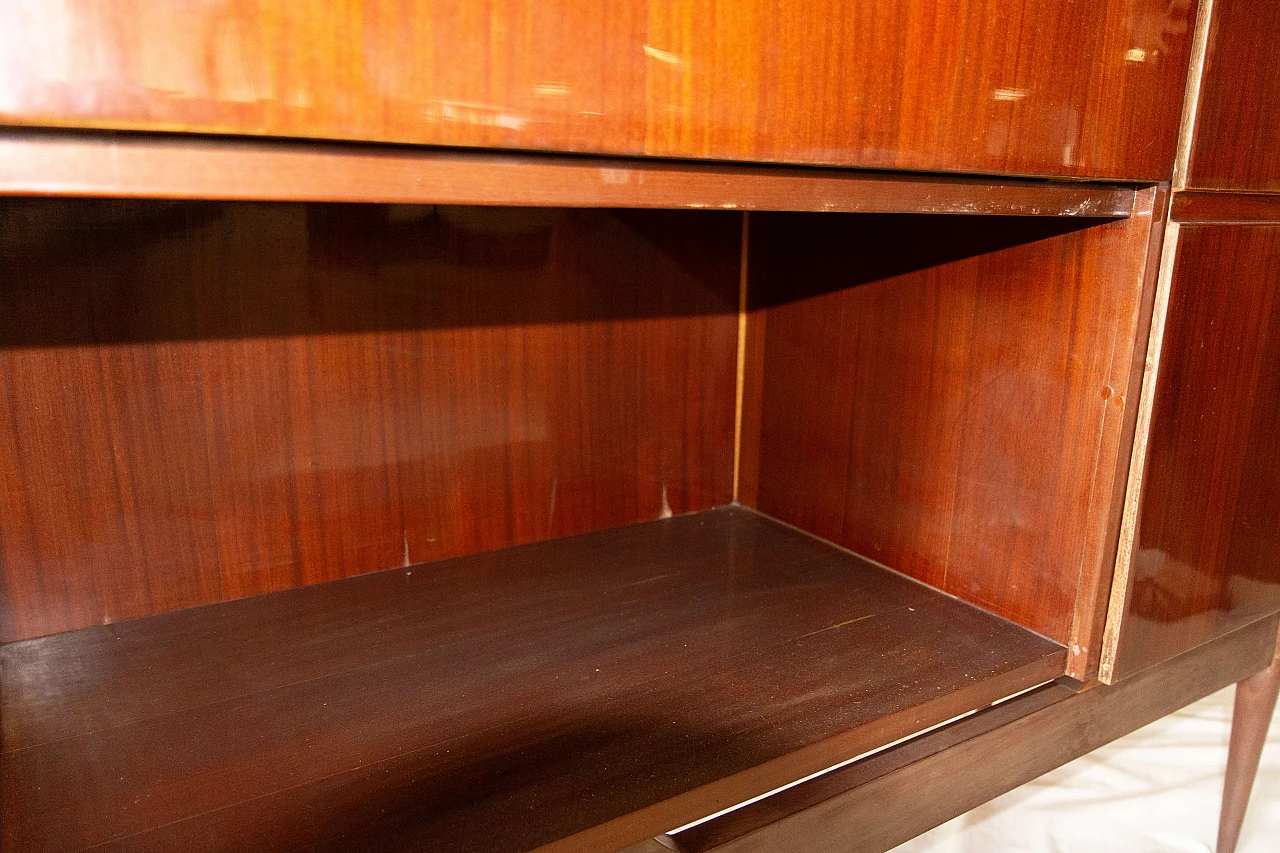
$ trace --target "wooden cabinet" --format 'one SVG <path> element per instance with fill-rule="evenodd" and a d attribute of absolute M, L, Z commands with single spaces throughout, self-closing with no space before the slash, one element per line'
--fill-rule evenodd
<path fill-rule="evenodd" d="M 377 849 L 412 849 L 428 837 L 453 848 L 617 850 L 1059 677 L 1097 638 L 1069 639 L 1082 564 L 1119 509 L 1111 487 L 1126 458 L 1122 393 L 1132 382 L 1156 192 L 1148 189 L 833 174 L 827 193 L 850 212 L 589 208 L 72 197 L 121 192 L 121 174 L 96 168 L 94 156 L 139 151 L 93 140 L 69 157 L 54 139 L 47 178 L 9 172 L 9 186 L 47 195 L 3 200 L 0 390 L 11 403 L 3 439 L 4 690 L 5 845 L 19 850 L 172 849 L 201 836 L 216 850 L 359 838 Z M 810 206 L 807 172 L 720 172 L 747 204 L 758 182 Z M 689 194 L 706 175 L 635 167 L 637 202 L 661 179 Z M 925 587 L 802 531 L 850 544 L 931 584 Z M 1054 411 L 1065 419 L 1056 434 L 1032 441 L 1018 427 Z M 578 803 L 574 790 L 611 767 L 607 794 Z M 150 158 L 188 158 L 191 148 L 141 142 Z M 19 133 L 10 150 L 35 157 L 47 142 Z M 473 193 L 474 157 L 452 165 L 456 181 Z M 518 173 L 562 162 L 493 159 Z M 829 515 L 837 486 L 851 494 L 844 517 Z M 288 175 L 241 190 L 270 198 Z M 1002 400 L 1034 398 L 1035 408 L 1009 409 Z M 798 495 L 821 496 L 817 515 Z"/>
<path fill-rule="evenodd" d="M 1185 191 L 1185 177 L 1211 174 L 1183 89 L 1211 132 L 1239 138 L 1210 105 L 1237 57 L 1238 6 L 1179 3 L 860 0 L 802 3 L 224 3 L 189 8 L 125 0 L 0 9 L 0 396 L 0 843 L 6 851 L 316 849 L 742 853 L 778 849 L 780 838 L 877 851 L 1196 698 L 1263 670 L 1273 658 L 1280 606 L 1276 535 L 1280 196 Z M 1230 171 L 1234 187 L 1265 188 L 1263 156 Z"/>

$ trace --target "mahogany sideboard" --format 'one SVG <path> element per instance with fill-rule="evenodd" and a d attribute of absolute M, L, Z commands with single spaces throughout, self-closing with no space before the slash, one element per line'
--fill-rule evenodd
<path fill-rule="evenodd" d="M 0 3 L 0 836 L 3 851 L 742 851 L 882 851 L 1207 694 L 1239 681 L 1218 850 L 1234 849 L 1280 676 L 1280 77 L 1269 57 L 1280 32 L 1280 7 L 1233 0 L 686 2 L 545 2 L 15 0 Z"/>

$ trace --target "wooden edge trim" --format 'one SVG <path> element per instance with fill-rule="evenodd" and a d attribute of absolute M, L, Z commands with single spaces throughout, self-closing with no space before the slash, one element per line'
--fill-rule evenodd
<path fill-rule="evenodd" d="M 1117 304 L 1117 328 L 1111 344 L 1111 363 L 1106 377 L 1113 399 L 1120 407 L 1109 405 L 1105 408 L 1089 493 L 1088 531 L 1082 551 L 1070 636 L 1067 675 L 1082 682 L 1095 678 L 1100 659 L 1106 612 L 1116 560 L 1119 535 L 1142 381 L 1169 198 L 1168 184 L 1140 191 L 1134 216 L 1125 225 L 1139 230 L 1140 238 L 1130 251 L 1142 251 L 1125 299 Z"/>
<path fill-rule="evenodd" d="M 623 850 L 618 853 L 686 853 L 670 836 L 663 835 L 647 839 Z"/>
<path fill-rule="evenodd" d="M 588 207 L 670 208 L 839 212 L 926 213 L 1124 218 L 1134 209 L 1136 188 L 1117 185 L 878 173 L 796 167 L 764 167 L 544 154 L 512 154 L 419 147 L 217 138 L 150 134 L 115 134 L 0 128 L 0 193 L 8 195 Z"/>
<path fill-rule="evenodd" d="M 603 850 L 620 850 L 717 812 L 729 808 L 829 768 L 835 764 L 915 734 L 1060 675 L 1065 667 L 1065 648 L 1030 663 L 1009 670 L 965 688 L 807 746 L 763 764 L 723 778 L 684 793 L 537 848 L 533 853 L 596 853 Z"/>
<path fill-rule="evenodd" d="M 788 801 L 765 800 L 674 835 L 678 849 L 692 853 L 760 853 L 782 850 L 839 850 L 860 853 L 881 853 L 1118 738 L 1265 668 L 1271 660 L 1279 617 L 1274 616 L 1246 626 L 1111 687 L 1101 686 L 1079 692 L 1065 682 L 1042 687 L 776 796 Z"/>
<path fill-rule="evenodd" d="M 1180 190 L 1187 186 L 1189 168 L 1203 77 L 1203 69 L 1212 17 L 1213 0 L 1200 0 L 1193 35 L 1186 86 L 1175 157 L 1172 182 L 1175 190 Z"/>
<path fill-rule="evenodd" d="M 1159 372 L 1159 367 L 1176 256 L 1179 228 L 1178 223 L 1169 223 L 1165 231 L 1142 382 L 1137 419 L 1127 481 L 1116 562 L 1103 637 L 1102 655 L 1099 668 L 1099 680 L 1110 685 L 1117 679 L 1115 669 L 1120 632 L 1131 586 L 1131 567 L 1141 504 L 1141 492 Z"/>
<path fill-rule="evenodd" d="M 1172 219 L 1180 223 L 1262 224 L 1280 223 L 1280 194 L 1243 193 L 1212 191 L 1185 191 L 1174 194 Z"/>
<path fill-rule="evenodd" d="M 732 492 L 733 502 L 738 503 L 741 465 L 743 414 L 745 383 L 747 321 L 747 298 L 750 230 L 750 211 L 744 211 L 742 216 L 737 327 L 735 414 Z"/>

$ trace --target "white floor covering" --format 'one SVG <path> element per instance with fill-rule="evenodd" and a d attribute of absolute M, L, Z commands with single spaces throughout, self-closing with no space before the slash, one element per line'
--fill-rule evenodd
<path fill-rule="evenodd" d="M 947 823 L 895 849 L 894 853 L 1115 853 L 1202 853 L 1213 850 L 1226 758 L 1234 688 L 1227 688 Z M 1280 853 L 1280 718 L 1271 727 L 1237 853 Z"/>

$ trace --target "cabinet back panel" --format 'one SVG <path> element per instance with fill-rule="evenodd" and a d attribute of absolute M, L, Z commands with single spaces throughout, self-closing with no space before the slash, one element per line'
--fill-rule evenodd
<path fill-rule="evenodd" d="M 1163 0 L 946 0 L 744 0 L 688 3 L 671 0 L 549 0 L 510 2 L 403 0 L 309 4 L 288 0 L 237 0 L 177 7 L 163 0 L 87 0 L 73 4 L 0 7 L 0 120 L 6 123 L 364 140 L 714 159 L 838 164 L 851 166 L 1161 180 L 1171 174 L 1196 4 Z"/>
<path fill-rule="evenodd" d="M 0 639 L 11 640 L 642 520 L 728 503 L 732 497 L 737 295 L 741 221 L 740 214 L 128 201 L 9 199 L 0 204 L 0 484 Z"/>
<path fill-rule="evenodd" d="M 1107 223 L 1046 221 L 1010 218 L 777 214 L 751 217 L 751 296 L 747 398 L 760 400 L 759 425 L 744 420 L 744 470 L 743 502 L 1009 618 L 1086 654 L 1102 625 L 1071 626 L 1078 598 L 1098 604 L 1109 581 L 1124 480 L 1116 487 L 1117 465 L 1128 465 L 1121 451 L 1151 215 Z"/>

